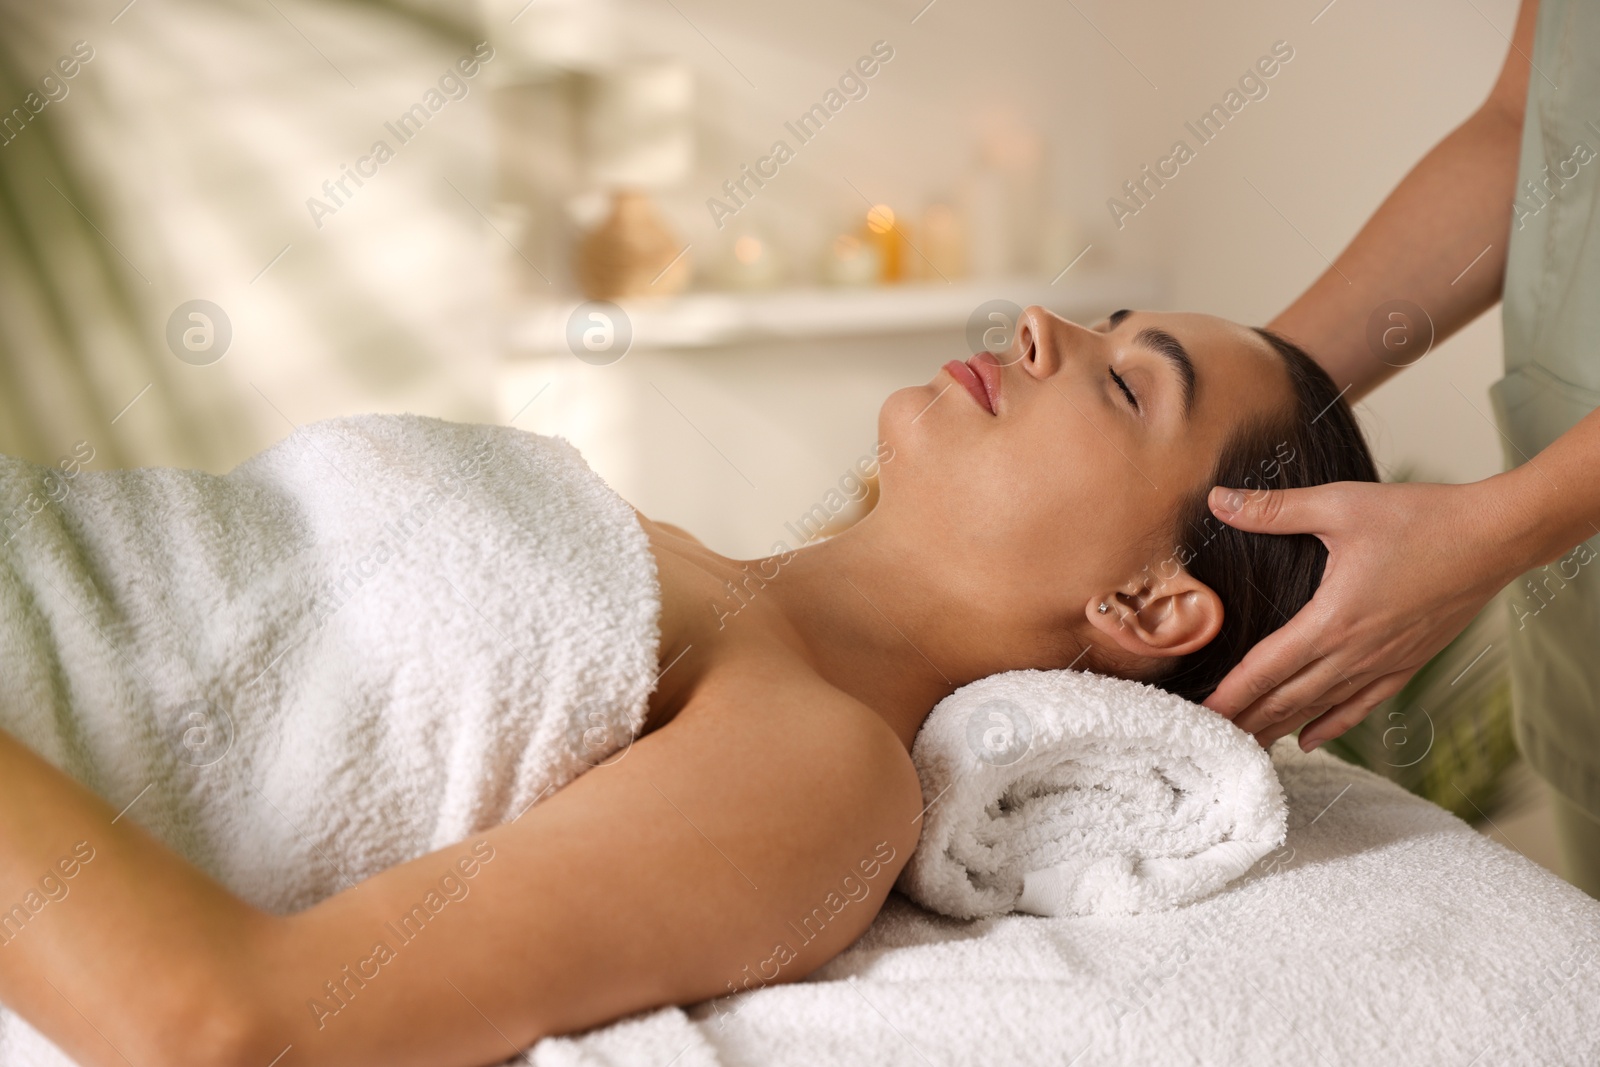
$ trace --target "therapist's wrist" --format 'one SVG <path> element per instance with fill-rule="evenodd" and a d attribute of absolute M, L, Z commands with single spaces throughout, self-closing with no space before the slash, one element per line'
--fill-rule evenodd
<path fill-rule="evenodd" d="M 1571 513 L 1576 503 L 1571 494 L 1563 494 L 1532 462 L 1524 464 L 1471 485 L 1476 489 L 1484 525 L 1497 549 L 1495 561 L 1507 584 L 1525 572 L 1556 562 L 1586 537 L 1578 529 L 1584 525 Z"/>

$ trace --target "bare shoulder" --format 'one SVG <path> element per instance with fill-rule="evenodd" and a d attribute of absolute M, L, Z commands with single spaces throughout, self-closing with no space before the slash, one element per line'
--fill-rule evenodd
<path fill-rule="evenodd" d="M 703 543 L 695 536 L 687 530 L 674 524 L 652 519 L 634 508 L 634 514 L 641 527 L 649 534 L 653 532 L 663 532 L 675 537 L 703 547 Z"/>
<path fill-rule="evenodd" d="M 922 802 L 919 778 L 903 741 L 878 712 L 824 681 L 806 666 L 783 655 L 731 665 L 708 676 L 673 723 L 667 743 L 686 760 L 734 768 L 785 810 L 769 812 L 773 818 L 799 817 L 818 829 L 818 847 L 855 831 L 885 836 L 898 859 L 892 863 L 897 872 L 918 840 Z"/>
<path fill-rule="evenodd" d="M 732 979 L 733 989 L 801 979 L 848 946 L 868 928 L 918 842 L 921 828 L 922 795 L 917 773 L 902 741 L 877 712 L 823 681 L 806 667 L 777 658 L 746 669 L 731 666 L 707 680 L 675 720 L 644 741 L 658 745 L 652 757 L 684 774 L 703 773 L 693 801 L 714 806 L 714 818 L 729 842 L 720 875 L 726 876 L 738 855 L 742 885 L 730 882 L 732 911 L 746 922 L 747 951 L 759 952 Z"/>
<path fill-rule="evenodd" d="M 677 717 L 517 817 L 464 843 L 390 869 L 292 918 L 270 972 L 284 996 L 267 998 L 272 1004 L 301 1005 L 306 990 L 350 988 L 360 1011 L 338 1011 L 336 1025 L 286 1006 L 262 1031 L 274 1041 L 293 1042 L 302 1063 L 394 1066 L 446 1062 L 488 1062 L 541 1036 L 580 1030 L 658 1005 L 694 1003 L 806 976 L 853 943 L 869 927 L 919 840 L 922 807 L 917 775 L 901 740 L 877 713 L 831 687 L 800 663 L 780 656 L 731 658 L 707 675 Z M 372 942 L 419 900 L 443 899 L 450 891 L 446 936 L 422 935 L 374 963 Z M 454 875 L 469 847 L 475 864 L 470 887 Z"/>
<path fill-rule="evenodd" d="M 922 801 L 917 774 L 903 743 L 878 713 L 824 682 L 803 664 L 780 655 L 734 659 L 708 675 L 675 719 L 639 741 L 616 763 L 591 771 L 551 798 L 545 818 L 565 821 L 567 834 L 592 824 L 590 839 L 612 843 L 579 863 L 604 865 L 606 875 L 586 880 L 617 899 L 605 911 L 645 922 L 646 930 L 613 930 L 604 935 L 619 959 L 631 954 L 631 963 L 593 975 L 598 985 L 617 992 L 654 970 L 661 1001 L 689 1003 L 737 991 L 803 978 L 853 943 L 874 920 L 920 838 Z M 631 1012 L 647 1005 L 634 999 L 612 1004 Z M 641 941 L 653 947 L 640 958 Z"/>
<path fill-rule="evenodd" d="M 777 654 L 726 665 L 708 675 L 678 718 L 682 732 L 723 733 L 743 744 L 780 748 L 786 757 L 810 763 L 817 772 L 841 775 L 865 774 L 920 796 L 920 786 L 906 746 L 881 715 L 872 708 L 835 687 L 789 655 Z M 709 736 L 696 742 L 714 745 Z"/>

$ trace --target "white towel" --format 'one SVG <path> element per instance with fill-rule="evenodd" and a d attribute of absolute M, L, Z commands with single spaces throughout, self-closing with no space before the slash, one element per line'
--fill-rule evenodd
<path fill-rule="evenodd" d="M 896 886 L 924 907 L 956 918 L 979 918 L 1019 911 L 1040 915 L 1126 914 L 1168 908 L 1203 897 L 1237 877 L 1284 840 L 1287 807 L 1269 755 L 1247 734 L 1215 713 L 1150 685 L 1083 672 L 1027 670 L 994 675 L 963 687 L 936 705 L 915 740 L 913 754 L 928 807 L 919 843 Z"/>
<path fill-rule="evenodd" d="M 0 724 L 119 807 L 140 798 L 129 814 L 263 908 L 295 910 L 370 874 L 512 818 L 632 737 L 642 723 L 655 675 L 659 590 L 647 540 L 632 511 L 562 439 L 412 416 L 358 416 L 311 424 L 222 477 L 172 468 L 79 473 L 0 550 L 0 675 L 8 680 Z M 49 488 L 48 468 L 0 460 L 0 502 Z"/>
<path fill-rule="evenodd" d="M 629 741 L 641 727 L 656 673 L 661 599 L 651 549 L 632 509 L 595 475 L 569 443 L 504 427 L 466 426 L 415 416 L 362 416 L 313 423 L 219 478 L 185 469 L 60 470 L 0 457 L 0 662 L 0 725 L 258 907 L 290 913 L 385 869 L 512 819 Z M 37 1030 L 0 1008 L 0 1064 L 70 1064 Z"/>
<path fill-rule="evenodd" d="M 85 783 L 246 899 L 278 913 L 297 910 L 378 872 L 511 819 L 632 739 L 642 725 L 656 674 L 660 598 L 653 557 L 632 509 L 594 474 L 568 442 L 502 427 L 460 425 L 414 416 L 365 416 L 312 423 L 221 477 L 170 468 L 65 474 L 0 457 L 0 506 L 17 517 L 0 534 L 0 726 Z M 67 1063 L 17 1018 L 0 1011 L 0 1064 Z"/>

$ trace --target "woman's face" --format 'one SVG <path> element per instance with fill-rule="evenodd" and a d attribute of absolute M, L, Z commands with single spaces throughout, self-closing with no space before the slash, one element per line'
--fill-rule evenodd
<path fill-rule="evenodd" d="M 1220 602 L 1172 562 L 1179 549 L 1174 525 L 1181 504 L 1206 485 L 1222 447 L 1248 419 L 1282 412 L 1294 399 L 1281 358 L 1253 330 L 1204 314 L 1120 311 L 1088 328 L 1033 306 L 1023 314 L 1008 352 L 947 366 L 928 384 L 898 390 L 880 412 L 880 436 L 895 449 L 880 471 L 879 524 L 894 524 L 897 542 L 916 552 L 957 595 L 989 606 L 997 621 L 1023 619 L 1042 632 L 1087 624 L 1134 656 L 1182 655 L 1206 644 L 1221 625 Z"/>

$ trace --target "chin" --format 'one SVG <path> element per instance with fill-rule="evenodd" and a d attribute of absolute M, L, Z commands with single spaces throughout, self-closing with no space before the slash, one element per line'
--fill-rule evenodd
<path fill-rule="evenodd" d="M 968 460 L 972 448 L 981 443 L 962 431 L 954 404 L 973 402 L 953 387 L 940 399 L 942 384 L 905 387 L 890 394 L 881 405 L 878 421 L 878 439 L 892 449 L 893 461 L 883 464 L 879 474 L 879 485 L 886 499 L 891 494 L 914 510 L 925 504 L 934 513 L 949 513 L 953 494 L 963 501 L 983 498 L 987 476 L 974 485 L 965 484 L 972 468 Z"/>
<path fill-rule="evenodd" d="M 895 446 L 898 452 L 902 444 L 915 447 L 916 442 L 937 432 L 942 423 L 940 409 L 952 399 L 949 395 L 940 399 L 941 387 L 936 382 L 897 389 L 887 397 L 880 408 L 878 423 L 879 438 Z"/>
<path fill-rule="evenodd" d="M 937 390 L 926 386 L 913 386 L 896 390 L 887 397 L 880 408 L 877 423 L 878 439 L 892 447 L 896 456 L 907 460 L 928 451 L 928 438 L 937 431 L 932 411 L 927 411 L 927 417 L 920 417 L 937 394 Z"/>
<path fill-rule="evenodd" d="M 913 422 L 937 392 L 926 386 L 911 386 L 899 389 L 889 394 L 880 407 L 877 422 L 877 439 L 892 449 L 897 462 L 908 461 L 926 451 L 925 435 L 930 428 L 926 418 Z M 894 477 L 881 469 L 878 474 L 880 489 Z"/>

